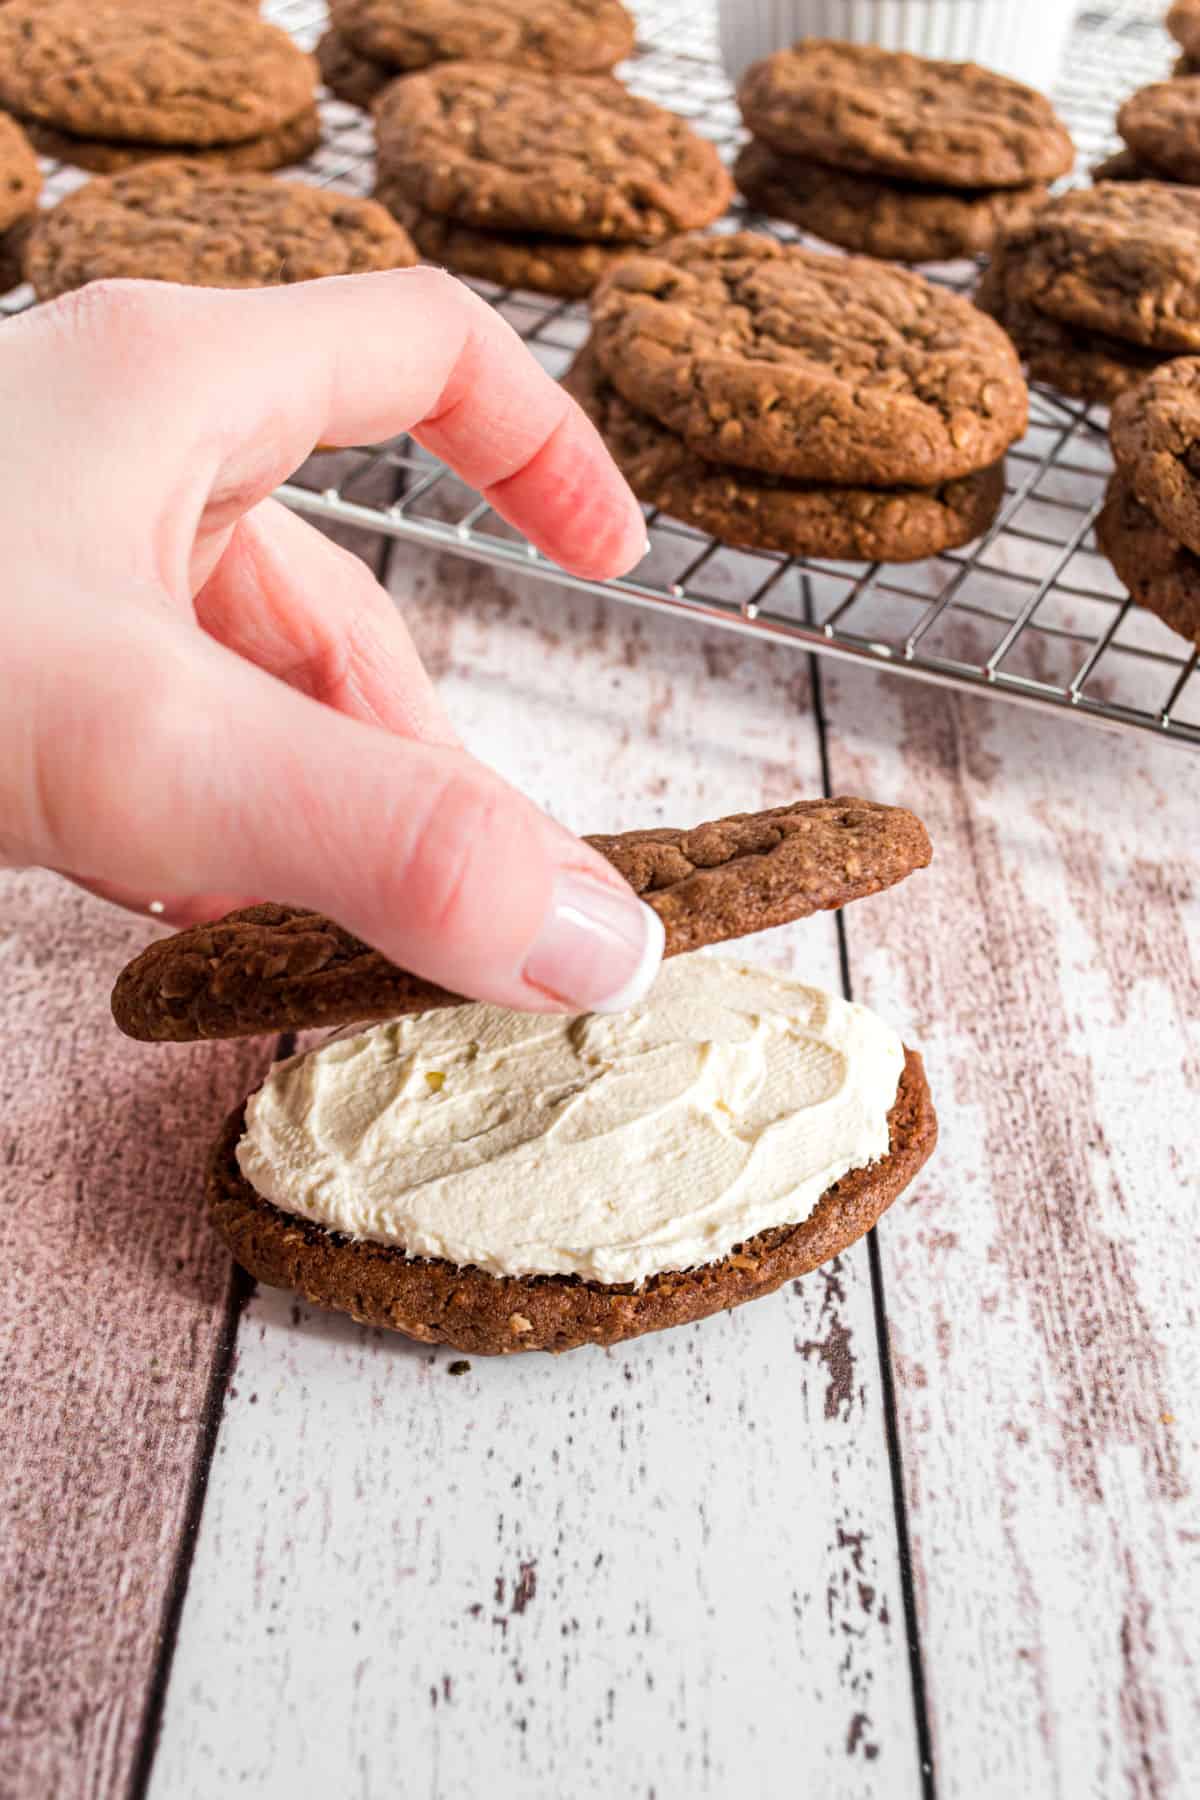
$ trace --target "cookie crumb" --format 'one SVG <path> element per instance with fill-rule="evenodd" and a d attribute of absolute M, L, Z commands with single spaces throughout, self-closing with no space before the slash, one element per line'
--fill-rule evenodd
<path fill-rule="evenodd" d="M 460 1359 L 449 1364 L 448 1369 L 449 1374 L 456 1377 L 463 1376 L 471 1371 L 471 1363 L 467 1360 Z"/>

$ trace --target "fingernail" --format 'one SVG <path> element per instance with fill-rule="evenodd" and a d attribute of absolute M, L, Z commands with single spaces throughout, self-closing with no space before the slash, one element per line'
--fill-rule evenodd
<path fill-rule="evenodd" d="M 564 870 L 559 873 L 550 907 L 524 969 L 524 979 L 570 1009 L 581 1012 L 619 1012 L 639 1002 L 650 990 L 662 960 L 666 933 L 659 917 L 628 890 L 610 886 L 576 870 Z"/>

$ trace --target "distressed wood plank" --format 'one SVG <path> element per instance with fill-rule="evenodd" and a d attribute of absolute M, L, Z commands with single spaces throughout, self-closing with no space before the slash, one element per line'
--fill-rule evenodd
<path fill-rule="evenodd" d="M 196 1194 L 205 1148 L 221 1114 L 266 1062 L 261 1044 L 152 1053 L 119 1037 L 108 1013 L 108 995 L 115 970 L 145 942 L 150 927 L 43 874 L 0 873 L 0 977 L 5 999 L 5 1030 L 0 1043 L 0 1400 L 0 1516 L 0 1735 L 4 1743 L 0 1791 L 18 1798 L 123 1794 L 133 1766 L 189 1496 L 210 1370 L 226 1314 L 230 1266 L 203 1222 Z"/>
<path fill-rule="evenodd" d="M 926 882 L 846 915 L 856 998 L 914 1021 L 943 1113 L 943 1143 L 916 1206 L 896 1208 L 880 1228 L 941 1795 L 1133 1796 L 1145 1800 L 1200 1793 L 1200 1507 L 1200 1380 L 1195 1279 L 1197 1097 L 1200 1092 L 1200 884 L 1196 875 L 1196 765 L 1184 755 L 841 669 L 825 675 L 833 781 L 913 805 L 929 825 L 938 854 Z"/>
<path fill-rule="evenodd" d="M 757 1307 L 611 1352 L 481 1363 L 454 1379 L 455 1353 L 432 1353 L 293 1307 L 290 1297 L 263 1291 L 246 1312 L 174 1664 L 151 1793 L 163 1800 L 246 1787 L 264 1797 L 318 1791 L 413 1794 L 605 1797 L 784 1793 L 798 1783 L 833 1800 L 894 1800 L 920 1791 L 866 1252 L 861 1247 L 832 1269 Z M 819 750 L 805 663 L 722 635 L 629 614 L 612 603 L 527 585 L 520 595 L 487 570 L 401 552 L 393 573 L 420 646 L 468 743 L 571 825 L 596 829 L 694 819 L 820 791 Z M 837 986 L 836 928 L 824 917 L 755 945 L 750 953 Z"/>

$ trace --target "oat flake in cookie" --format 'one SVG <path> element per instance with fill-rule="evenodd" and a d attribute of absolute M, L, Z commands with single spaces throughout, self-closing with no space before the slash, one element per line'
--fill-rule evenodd
<path fill-rule="evenodd" d="M 331 14 L 335 28 L 360 55 L 396 69 L 415 70 L 443 61 L 476 61 L 508 64 L 530 71 L 604 74 L 633 52 L 634 20 L 619 0 L 331 0 Z"/>
<path fill-rule="evenodd" d="M 334 275 L 411 266 L 418 257 L 403 229 L 375 202 L 256 174 L 236 175 L 183 161 L 160 161 L 110 177 L 97 177 L 38 219 L 26 253 L 26 272 L 40 299 L 48 299 L 101 278 L 128 277 L 228 288 L 267 286 Z"/>
<path fill-rule="evenodd" d="M 592 300 L 593 346 L 605 373 L 631 405 L 654 416 L 709 461 L 837 485 L 930 487 L 993 466 L 1026 428 L 1027 392 L 1014 347 L 1001 329 L 967 300 L 902 269 L 863 258 L 841 258 L 778 243 L 765 235 L 743 233 L 726 237 L 692 238 L 626 259 L 601 283 Z"/>

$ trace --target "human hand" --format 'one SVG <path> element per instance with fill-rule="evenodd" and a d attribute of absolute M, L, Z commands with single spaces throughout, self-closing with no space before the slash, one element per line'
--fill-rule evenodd
<path fill-rule="evenodd" d="M 378 442 L 408 429 L 566 569 L 601 578 L 630 568 L 645 548 L 643 517 L 591 426 L 490 307 L 441 272 L 417 269 L 247 292 L 193 290 L 152 283 L 98 283 L 5 325 L 0 336 L 0 529 L 6 578 L 0 596 L 0 863 L 53 866 L 95 891 L 182 924 L 267 898 L 325 911 L 404 966 L 454 990 L 534 1011 L 627 1004 L 649 985 L 661 956 L 662 926 L 607 863 L 461 749 L 393 603 L 361 563 L 267 497 L 316 445 Z"/>

